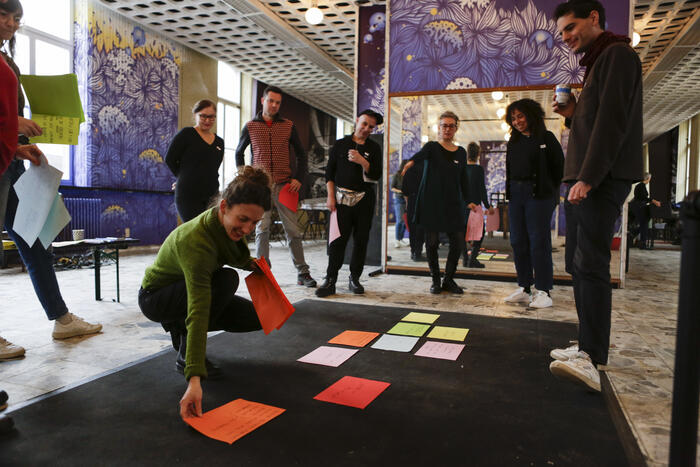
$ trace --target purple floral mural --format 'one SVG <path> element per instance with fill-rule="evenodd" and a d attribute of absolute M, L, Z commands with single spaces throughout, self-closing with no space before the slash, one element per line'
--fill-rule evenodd
<path fill-rule="evenodd" d="M 80 141 L 74 156 L 75 188 L 62 187 L 62 192 L 70 191 L 73 197 L 100 197 L 102 204 L 101 231 L 104 236 L 123 236 L 128 226 L 132 237 L 139 238 L 143 244 L 159 244 L 175 226 L 177 217 L 170 191 L 174 178 L 163 161 L 170 142 L 178 128 L 180 59 L 181 49 L 102 7 L 87 2 L 76 7 L 74 64 L 87 121 L 81 127 Z M 82 190 L 78 187 L 103 188 L 108 190 Z"/>
<path fill-rule="evenodd" d="M 491 193 L 505 193 L 505 184 L 506 172 L 505 167 L 506 145 L 506 141 L 480 141 L 481 151 L 481 164 L 485 173 L 486 189 L 487 194 L 490 198 Z"/>
<path fill-rule="evenodd" d="M 358 112 L 368 108 L 384 115 L 386 81 L 385 76 L 385 28 L 386 22 L 385 5 L 359 8 L 358 53 L 357 87 L 356 94 Z M 376 129 L 374 133 L 384 133 L 383 124 Z"/>
<path fill-rule="evenodd" d="M 390 93 L 522 86 L 580 82 L 584 71 L 578 64 L 578 57 L 572 54 L 557 33 L 556 24 L 551 16 L 557 1 L 546 0 L 428 0 L 419 2 L 412 0 L 391 0 L 390 37 Z M 629 4 L 626 0 L 602 1 L 607 10 L 610 29 L 619 33 L 628 33 Z"/>

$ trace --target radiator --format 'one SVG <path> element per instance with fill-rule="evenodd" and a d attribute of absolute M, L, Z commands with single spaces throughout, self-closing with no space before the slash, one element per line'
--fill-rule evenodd
<path fill-rule="evenodd" d="M 85 238 L 101 238 L 100 225 L 101 199 L 97 198 L 64 198 L 64 203 L 72 218 L 69 223 L 58 236 L 57 240 L 60 241 L 72 240 L 72 230 L 77 229 L 81 229 L 85 230 Z"/>

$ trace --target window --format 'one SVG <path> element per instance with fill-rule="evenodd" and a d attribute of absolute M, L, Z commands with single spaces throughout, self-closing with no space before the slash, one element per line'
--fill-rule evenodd
<path fill-rule="evenodd" d="M 336 140 L 342 139 L 345 135 L 345 121 L 339 118 L 338 118 L 336 122 Z"/>
<path fill-rule="evenodd" d="M 23 74 L 44 75 L 57 75 L 71 73 L 73 65 L 72 54 L 72 19 L 73 15 L 72 6 L 72 0 L 53 0 L 49 2 L 42 0 L 22 0 L 24 13 L 22 21 L 23 25 L 16 35 L 16 46 L 15 61 Z M 67 145 L 39 144 L 51 164 L 63 172 L 63 180 L 72 180 L 72 160 L 73 148 Z M 25 104 L 25 116 L 30 117 L 29 102 Z"/>
<path fill-rule="evenodd" d="M 241 89 L 241 75 L 239 71 L 224 62 L 218 62 L 218 79 L 217 134 L 224 139 L 224 159 L 219 171 L 220 188 L 222 190 L 232 181 L 236 174 L 235 150 L 239 140 L 241 128 L 241 111 L 240 107 Z"/>

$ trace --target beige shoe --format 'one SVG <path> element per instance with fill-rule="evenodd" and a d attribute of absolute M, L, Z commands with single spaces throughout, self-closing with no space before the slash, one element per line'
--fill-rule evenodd
<path fill-rule="evenodd" d="M 72 337 L 93 334 L 100 332 L 102 328 L 102 324 L 92 324 L 85 321 L 81 318 L 69 312 L 65 316 L 69 317 L 72 320 L 65 324 L 60 323 L 58 319 L 54 321 L 54 329 L 52 335 L 53 339 L 66 339 Z"/>
<path fill-rule="evenodd" d="M 5 360 L 17 358 L 24 356 L 25 350 L 23 347 L 16 345 L 8 341 L 0 336 L 0 360 Z"/>
<path fill-rule="evenodd" d="M 583 385 L 588 389 L 595 392 L 601 392 L 600 375 L 598 371 L 588 355 L 584 351 L 579 351 L 577 355 L 565 361 L 555 360 L 550 364 L 550 370 L 553 375 L 570 380 L 576 383 Z"/>

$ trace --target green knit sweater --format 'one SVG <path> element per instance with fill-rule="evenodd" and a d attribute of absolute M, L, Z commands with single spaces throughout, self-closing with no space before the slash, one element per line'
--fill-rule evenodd
<path fill-rule="evenodd" d="M 141 286 L 145 289 L 157 289 L 184 279 L 187 293 L 187 314 L 185 322 L 188 333 L 187 340 L 185 376 L 188 380 L 193 376 L 207 377 L 205 363 L 206 343 L 211 303 L 211 282 L 213 273 L 224 265 L 250 270 L 250 253 L 245 240 L 231 241 L 218 218 L 218 208 L 212 208 L 176 228 L 166 239 L 159 251 L 154 264 L 147 268 Z"/>

